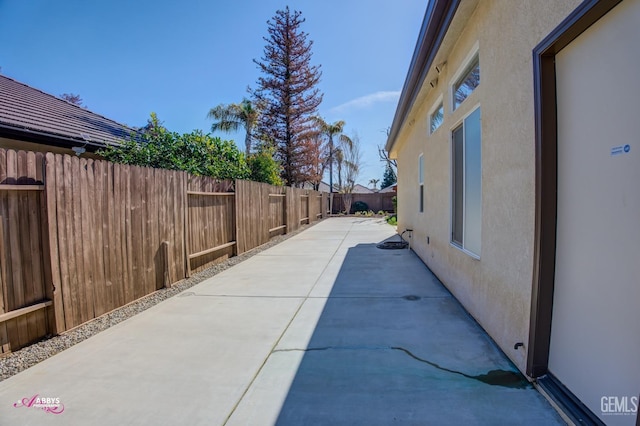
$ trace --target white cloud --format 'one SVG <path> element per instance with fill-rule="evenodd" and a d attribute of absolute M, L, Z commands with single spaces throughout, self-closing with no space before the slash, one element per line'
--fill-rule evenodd
<path fill-rule="evenodd" d="M 401 93 L 400 91 L 380 91 L 371 94 L 356 98 L 347 102 L 332 108 L 331 107 L 330 113 L 342 113 L 348 110 L 355 109 L 360 109 L 370 107 L 376 103 L 385 102 L 397 102 Z"/>

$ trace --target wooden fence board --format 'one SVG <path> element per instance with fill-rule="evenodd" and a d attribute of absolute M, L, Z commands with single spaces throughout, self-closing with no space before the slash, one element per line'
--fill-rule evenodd
<path fill-rule="evenodd" d="M 158 169 L 152 169 L 153 175 L 153 183 L 150 193 L 152 194 L 149 206 L 151 214 L 150 217 L 151 221 L 150 231 L 152 243 L 152 248 L 151 252 L 153 256 L 151 276 L 154 280 L 149 288 L 152 292 L 164 288 L 164 270 L 165 272 L 162 248 L 162 244 L 167 230 L 166 226 L 166 222 L 161 222 L 160 217 L 160 202 L 161 192 L 165 192 L 166 188 L 162 186 L 165 182 L 165 171 Z"/>
<path fill-rule="evenodd" d="M 0 215 L 0 315 L 6 312 L 5 308 L 6 308 L 5 302 L 6 298 L 5 292 L 6 292 L 5 278 L 6 274 L 5 265 L 6 259 L 5 255 L 4 226 L 4 222 L 3 217 L 4 216 Z"/>
<path fill-rule="evenodd" d="M 69 265 L 71 257 L 68 241 L 69 230 L 68 217 L 68 199 L 70 196 L 68 188 L 70 184 L 70 176 L 65 171 L 67 168 L 64 156 L 57 154 L 55 158 L 56 188 L 56 199 L 58 239 L 60 268 L 60 280 L 63 298 L 65 325 L 66 329 L 72 328 L 75 323 L 73 309 L 73 305 L 71 302 L 71 288 L 70 269 Z"/>
<path fill-rule="evenodd" d="M 158 198 L 158 219 L 159 223 L 164 224 L 168 223 L 167 208 L 168 198 L 168 194 L 172 186 L 172 179 L 173 174 L 169 172 L 170 173 L 159 174 L 157 184 L 161 188 L 165 188 L 165 190 L 159 190 L 157 194 Z M 162 285 L 167 287 L 171 285 L 173 281 L 171 280 L 172 274 L 172 258 L 170 255 L 169 247 L 174 243 L 172 236 L 173 231 L 171 230 L 175 227 L 170 226 L 161 243 L 161 259 L 163 263 L 162 268 L 163 277 L 162 278 Z"/>
<path fill-rule="evenodd" d="M 0 315 L 8 311 L 8 300 L 7 291 L 9 283 L 9 279 L 7 275 L 7 260 L 5 252 L 6 243 L 4 230 L 7 217 L 7 193 L 4 191 L 0 191 L 0 300 Z M 5 322 L 0 325 L 0 354 L 11 352 L 11 345 Z M 0 150 L 0 184 L 4 184 L 7 180 L 6 165 L 6 150 Z"/>
<path fill-rule="evenodd" d="M 23 280 L 21 265 L 21 242 L 19 238 L 19 232 L 10 232 L 13 230 L 19 230 L 18 194 L 12 191 L 7 194 L 7 210 L 8 226 L 4 228 L 9 232 L 9 242 L 7 246 L 7 252 L 9 252 L 8 271 L 8 276 L 12 277 L 12 282 L 8 287 L 8 295 L 7 302 L 9 311 L 18 308 L 23 298 L 22 286 L 20 284 Z M 17 154 L 13 151 L 7 151 L 6 166 L 8 179 L 16 183 L 17 169 Z"/>
<path fill-rule="evenodd" d="M 142 241 L 142 250 L 145 255 L 144 264 L 145 286 L 143 289 L 145 295 L 153 292 L 157 290 L 157 273 L 161 273 L 162 269 L 161 265 L 156 265 L 156 260 L 160 251 L 160 245 L 158 239 L 157 212 L 155 200 L 156 194 L 155 169 L 144 168 L 146 177 L 145 180 L 146 186 L 143 201 L 145 208 L 144 212 L 145 236 Z"/>
<path fill-rule="evenodd" d="M 291 232 L 295 231 L 300 228 L 301 210 L 301 199 L 299 189 L 295 188 L 291 188 L 287 187 L 286 190 L 287 201 L 286 205 L 287 213 L 287 232 Z"/>
<path fill-rule="evenodd" d="M 125 304 L 124 291 L 124 285 L 119 284 L 126 282 L 126 276 L 127 264 L 123 254 L 123 219 L 124 215 L 123 208 L 122 189 L 120 171 L 120 165 L 116 164 L 106 163 L 106 184 L 103 205 L 109 210 L 109 214 L 105 231 L 108 235 L 109 247 L 107 260 L 109 277 L 107 279 L 113 287 L 114 306 L 121 306 Z"/>
<path fill-rule="evenodd" d="M 92 160 L 84 158 L 79 158 L 81 193 L 80 204 L 81 229 L 83 234 L 82 243 L 83 274 L 85 278 L 83 282 L 86 296 L 86 321 L 95 318 L 95 314 L 96 296 L 95 292 L 96 282 L 94 281 L 96 264 L 95 265 L 92 253 L 92 249 L 98 241 L 93 240 L 95 229 L 92 228 L 93 223 L 92 219 L 95 213 L 95 203 L 94 199 L 95 189 L 93 185 L 93 180 Z M 92 238 L 85 238 L 91 234 Z"/>
<path fill-rule="evenodd" d="M 123 282 L 123 303 L 126 304 L 133 300 L 133 293 L 132 284 L 136 279 L 133 268 L 132 245 L 132 234 L 131 230 L 132 222 L 132 204 L 131 181 L 134 177 L 133 174 L 134 168 L 118 165 L 120 170 L 119 182 L 121 186 L 121 201 L 122 205 L 121 212 L 121 242 L 122 258 L 126 267 Z"/>
<path fill-rule="evenodd" d="M 46 223 L 49 260 L 47 263 L 49 265 L 51 283 L 47 287 L 47 297 L 53 300 L 53 317 L 50 323 L 52 327 L 51 332 L 57 334 L 66 330 L 62 293 L 61 278 L 61 262 L 59 248 L 59 234 L 57 217 L 58 211 L 56 204 L 56 188 L 58 187 L 56 161 L 56 156 L 52 153 L 47 153 L 45 160 L 46 169 L 45 173 Z"/>
<path fill-rule="evenodd" d="M 93 270 L 94 290 L 94 316 L 97 317 L 111 310 L 112 302 L 112 296 L 111 289 L 107 287 L 107 282 L 105 274 L 104 249 L 106 243 L 103 237 L 103 224 L 106 220 L 107 213 L 103 206 L 103 173 L 102 168 L 103 162 L 91 160 L 87 163 L 91 165 L 91 172 L 88 177 L 90 185 L 93 189 L 92 194 L 92 199 L 93 205 L 90 209 L 90 228 L 96 237 L 91 246 L 92 250 L 91 262 L 94 266 Z"/>
<path fill-rule="evenodd" d="M 31 256 L 25 256 L 32 273 L 27 289 L 28 289 L 25 299 L 25 305 L 41 301 L 45 298 L 44 289 L 45 282 L 43 271 L 43 262 L 41 261 L 42 251 L 41 224 L 40 209 L 42 193 L 38 191 L 33 192 L 29 191 L 24 194 L 27 201 L 28 209 L 28 213 L 24 218 L 27 222 L 26 227 L 28 230 L 28 252 Z M 37 168 L 35 152 L 26 152 L 26 176 L 30 183 L 36 180 L 36 174 Z M 33 316 L 32 321 L 36 321 L 36 316 Z M 31 324 L 37 328 L 38 324 Z"/>
<path fill-rule="evenodd" d="M 56 296 L 55 291 L 59 282 L 58 263 L 54 272 L 52 258 L 57 255 L 57 251 L 52 254 L 51 245 L 51 239 L 54 238 L 57 246 L 57 238 L 55 230 L 50 230 L 48 212 L 52 207 L 55 211 L 55 203 L 49 208 L 49 200 L 48 189 L 45 184 L 41 198 L 40 211 L 41 222 L 40 220 L 42 242 L 43 264 L 44 288 L 44 297 L 53 303 L 46 309 L 46 315 L 45 334 L 51 329 L 51 334 L 56 334 L 64 331 L 64 325 L 59 321 L 63 321 L 61 299 L 58 300 L 58 311 L 56 311 Z M 47 163 L 46 157 L 44 153 L 37 153 L 38 168 L 36 172 L 37 180 L 46 183 Z M 55 173 L 52 179 L 55 184 Z"/>
<path fill-rule="evenodd" d="M 83 212 L 83 200 L 86 200 L 87 188 L 87 178 L 85 169 L 86 165 L 86 159 L 77 157 L 72 157 L 72 168 L 74 177 L 72 180 L 74 187 L 73 220 L 75 234 L 76 266 L 78 281 L 78 300 L 80 311 L 79 323 L 83 323 L 93 318 L 93 293 L 90 286 L 89 279 L 86 269 L 90 268 L 88 257 L 88 251 L 85 253 L 85 245 L 88 249 L 88 242 L 84 237 L 78 238 L 78 234 L 85 236 L 89 236 L 85 218 L 85 212 Z"/>
<path fill-rule="evenodd" d="M 258 217 L 254 217 L 253 220 L 257 220 L 259 224 L 260 239 L 254 248 L 264 244 L 268 242 L 270 238 L 270 199 L 269 194 L 273 192 L 273 188 L 272 185 L 265 183 L 259 183 L 259 203 L 260 201 L 262 215 Z M 255 184 L 253 181 L 251 184 Z"/>
<path fill-rule="evenodd" d="M 6 298 L 6 270 L 5 266 L 6 258 L 4 247 L 5 247 L 4 234 L 4 217 L 0 211 L 0 316 L 6 312 L 6 306 L 5 302 Z M 7 330 L 7 326 L 4 322 L 0 324 L 0 355 L 11 351 L 11 346 Z M 0 163 L 1 165 L 2 158 L 0 158 Z"/>

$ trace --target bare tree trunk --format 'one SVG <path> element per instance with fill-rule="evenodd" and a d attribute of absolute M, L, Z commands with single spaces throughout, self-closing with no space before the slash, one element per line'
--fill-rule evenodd
<path fill-rule="evenodd" d="M 330 192 L 329 197 L 329 210 L 331 216 L 333 213 L 333 192 Z"/>
<path fill-rule="evenodd" d="M 342 196 L 343 203 L 345 208 L 345 214 L 349 214 L 350 212 L 351 207 L 353 198 L 353 194 L 351 193 L 343 193 Z"/>

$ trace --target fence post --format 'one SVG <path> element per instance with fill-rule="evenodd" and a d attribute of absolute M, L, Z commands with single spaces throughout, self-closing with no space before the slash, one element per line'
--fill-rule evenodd
<path fill-rule="evenodd" d="M 161 241 L 161 250 L 163 261 L 163 280 L 164 288 L 171 288 L 171 273 L 170 268 L 169 245 L 169 241 Z M 189 259 L 186 260 L 189 262 Z"/>
<path fill-rule="evenodd" d="M 189 176 L 186 172 L 182 172 L 182 177 L 183 183 L 180 187 L 183 193 L 182 193 L 184 221 L 184 236 L 183 240 L 185 257 L 185 273 L 187 279 L 191 276 L 191 266 L 189 256 L 190 241 L 189 236 L 189 216 L 188 205 L 189 207 L 188 194 Z"/>
<path fill-rule="evenodd" d="M 6 271 L 5 267 L 6 257 L 4 250 L 4 234 L 3 230 L 4 226 L 4 218 L 0 215 L 0 315 L 5 313 L 6 305 L 5 303 L 6 297 L 4 296 L 6 288 Z M 0 323 L 0 354 L 12 352 L 7 331 L 6 323 Z"/>
<path fill-rule="evenodd" d="M 240 214 L 242 211 L 243 198 L 244 194 L 242 183 L 242 181 L 238 179 L 234 180 L 235 194 L 235 206 L 234 210 L 235 220 L 235 229 L 236 251 L 236 255 L 242 254 L 245 250 L 245 241 L 241 232 L 240 226 Z"/>

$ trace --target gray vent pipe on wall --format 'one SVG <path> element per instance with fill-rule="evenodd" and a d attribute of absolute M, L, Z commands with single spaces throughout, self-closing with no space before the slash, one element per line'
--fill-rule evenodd
<path fill-rule="evenodd" d="M 409 233 L 408 239 L 409 237 L 408 244 L 408 249 L 411 250 L 411 245 L 412 233 L 413 231 L 414 230 L 406 228 L 400 235 L 401 239 L 404 240 L 404 237 L 403 237 L 405 233 Z"/>

